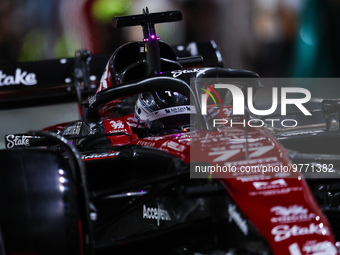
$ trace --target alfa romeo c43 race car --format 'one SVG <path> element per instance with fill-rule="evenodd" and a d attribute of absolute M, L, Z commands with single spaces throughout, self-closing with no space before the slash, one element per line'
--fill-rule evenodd
<path fill-rule="evenodd" d="M 150 13 L 147 8 L 142 14 L 113 18 L 114 27 L 142 25 L 144 41 L 127 43 L 116 50 L 112 56 L 92 56 L 86 51 L 78 51 L 76 58 L 7 65 L 1 66 L 1 106 L 33 104 L 39 97 L 39 102 L 58 100 L 64 101 L 77 94 L 81 110 L 81 120 L 22 134 L 10 134 L 5 137 L 6 149 L 0 151 L 0 254 L 177 254 L 252 254 L 327 255 L 338 254 L 340 190 L 339 173 L 339 153 L 329 144 L 339 144 L 338 121 L 339 100 L 310 100 L 304 103 L 287 105 L 285 118 L 298 120 L 299 125 L 282 127 L 276 126 L 285 120 L 274 110 L 265 119 L 276 119 L 272 126 L 264 125 L 264 117 L 254 115 L 251 99 L 243 106 L 244 93 L 249 99 L 261 85 L 261 80 L 255 72 L 223 68 L 215 42 L 204 44 L 193 43 L 188 46 L 192 51 L 179 51 L 159 39 L 155 33 L 154 24 L 182 20 L 181 11 Z M 104 70 L 100 80 L 96 77 Z M 304 112 L 311 113 L 307 119 Z"/>

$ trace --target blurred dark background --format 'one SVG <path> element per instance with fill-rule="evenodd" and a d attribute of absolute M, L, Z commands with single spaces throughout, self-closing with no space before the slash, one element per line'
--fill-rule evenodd
<path fill-rule="evenodd" d="M 84 48 L 88 49 L 93 53 L 110 52 L 126 41 L 139 40 L 142 36 L 140 28 L 114 29 L 111 24 L 112 17 L 121 15 L 141 13 L 142 9 L 148 6 L 151 12 L 179 9 L 183 11 L 183 22 L 156 25 L 162 40 L 172 44 L 182 44 L 193 41 L 204 41 L 215 40 L 222 54 L 225 67 L 250 69 L 257 72 L 263 77 L 340 77 L 340 0 L 159 0 L 155 1 L 147 0 L 1 0 L 0 7 L 0 63 L 37 60 L 64 57 L 72 57 L 77 49 Z"/>

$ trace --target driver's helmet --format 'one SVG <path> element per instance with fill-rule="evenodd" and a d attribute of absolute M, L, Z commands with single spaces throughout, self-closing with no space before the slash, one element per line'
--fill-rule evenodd
<path fill-rule="evenodd" d="M 135 105 L 135 117 L 139 123 L 138 127 L 146 128 L 149 132 L 158 133 L 163 131 L 167 132 L 188 131 L 190 126 L 190 114 L 192 111 L 190 106 L 189 99 L 185 96 L 177 92 L 167 91 L 154 91 L 140 94 L 137 101 Z"/>

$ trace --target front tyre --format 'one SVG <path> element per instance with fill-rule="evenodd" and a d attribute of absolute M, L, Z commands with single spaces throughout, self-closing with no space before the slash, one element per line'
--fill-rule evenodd
<path fill-rule="evenodd" d="M 75 187 L 68 162 L 60 155 L 53 151 L 42 149 L 15 149 L 11 150 L 0 150 L 0 234 L 2 238 L 0 240 L 0 247 L 7 255 L 14 254 L 42 254 L 47 255 L 52 254 L 83 254 L 83 249 L 81 231 L 82 227 L 78 214 L 77 196 Z"/>

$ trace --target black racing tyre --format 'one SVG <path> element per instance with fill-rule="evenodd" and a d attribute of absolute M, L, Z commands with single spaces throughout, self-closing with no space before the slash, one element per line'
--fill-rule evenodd
<path fill-rule="evenodd" d="M 44 149 L 13 149 L 11 150 L 0 150 L 0 254 L 5 253 L 6 255 L 15 254 L 42 254 L 47 255 L 52 254 L 83 254 L 82 239 L 82 227 L 79 219 L 78 212 L 76 188 L 71 176 L 70 166 L 64 158 L 56 152 Z"/>

